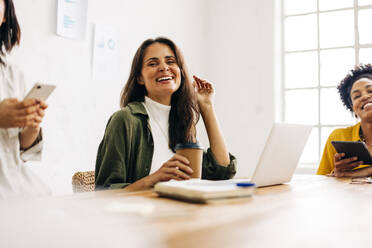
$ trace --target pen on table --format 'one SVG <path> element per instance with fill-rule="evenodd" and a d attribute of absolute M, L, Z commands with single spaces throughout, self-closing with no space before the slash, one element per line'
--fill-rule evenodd
<path fill-rule="evenodd" d="M 255 186 L 255 184 L 250 182 L 240 182 L 236 183 L 236 186 L 241 187 L 250 187 Z"/>

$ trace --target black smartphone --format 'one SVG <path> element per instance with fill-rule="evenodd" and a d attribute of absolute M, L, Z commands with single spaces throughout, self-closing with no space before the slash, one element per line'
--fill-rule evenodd
<path fill-rule="evenodd" d="M 338 153 L 345 153 L 345 154 L 344 158 L 357 157 L 359 161 L 363 161 L 363 164 L 367 164 L 372 165 L 372 157 L 365 143 L 364 143 L 360 141 L 331 141 L 332 144 Z"/>

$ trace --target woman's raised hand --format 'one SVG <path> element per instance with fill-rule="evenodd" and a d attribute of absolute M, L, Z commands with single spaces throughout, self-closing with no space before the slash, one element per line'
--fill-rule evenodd
<path fill-rule="evenodd" d="M 345 155 L 345 153 L 336 153 L 334 156 L 334 162 L 335 166 L 334 171 L 334 175 L 337 177 L 341 177 L 345 176 L 345 173 L 348 172 L 352 171 L 355 168 L 363 164 L 363 161 L 358 161 L 358 158 L 356 157 L 347 158 L 343 158 Z"/>
<path fill-rule="evenodd" d="M 167 161 L 155 172 L 148 177 L 151 181 L 151 186 L 154 186 L 157 182 L 168 181 L 172 179 L 177 180 L 185 180 L 190 179 L 190 175 L 194 172 L 193 171 L 189 166 L 189 162 L 188 159 L 180 155 L 176 154 L 173 157 Z"/>
<path fill-rule="evenodd" d="M 194 84 L 193 84 L 196 91 L 198 104 L 200 108 L 202 108 L 206 106 L 209 106 L 213 104 L 213 102 L 215 91 L 213 85 L 209 82 L 205 80 L 201 79 L 194 75 L 193 77 L 194 79 Z"/>

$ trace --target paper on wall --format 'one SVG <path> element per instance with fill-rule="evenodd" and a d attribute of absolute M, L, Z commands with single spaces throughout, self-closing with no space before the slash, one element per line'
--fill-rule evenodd
<path fill-rule="evenodd" d="M 93 63 L 93 80 L 112 80 L 117 78 L 118 72 L 118 60 L 117 42 L 116 33 L 113 27 L 100 25 L 96 24 L 95 29 Z"/>
<path fill-rule="evenodd" d="M 57 34 L 61 36 L 70 38 L 79 39 L 83 39 L 85 38 L 87 19 L 88 0 L 58 0 L 57 23 Z"/>

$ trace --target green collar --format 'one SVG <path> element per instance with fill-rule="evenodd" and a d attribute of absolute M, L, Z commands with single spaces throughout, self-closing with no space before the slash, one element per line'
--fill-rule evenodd
<path fill-rule="evenodd" d="M 134 114 L 141 114 L 147 116 L 148 116 L 148 114 L 144 106 L 142 101 L 136 101 L 128 103 L 128 107 L 129 107 L 132 113 L 132 114 L 136 115 Z"/>

